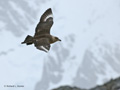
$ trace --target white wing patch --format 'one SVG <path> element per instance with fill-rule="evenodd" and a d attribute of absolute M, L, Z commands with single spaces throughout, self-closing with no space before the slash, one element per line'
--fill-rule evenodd
<path fill-rule="evenodd" d="M 48 52 L 49 50 L 44 46 L 37 46 L 36 48 L 43 51 Z"/>
<path fill-rule="evenodd" d="M 39 46 L 44 50 L 42 51 L 48 52 L 48 50 L 43 46 Z"/>
<path fill-rule="evenodd" d="M 45 21 L 49 18 L 54 16 L 52 15 L 54 14 L 50 14 L 43 20 Z"/>

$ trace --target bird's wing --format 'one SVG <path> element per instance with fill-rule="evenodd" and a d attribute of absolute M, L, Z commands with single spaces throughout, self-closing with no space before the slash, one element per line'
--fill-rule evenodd
<path fill-rule="evenodd" d="M 50 46 L 49 39 L 45 38 L 41 38 L 39 39 L 34 42 L 36 48 L 43 51 L 48 52 L 50 50 Z"/>
<path fill-rule="evenodd" d="M 48 19 L 52 17 L 53 19 L 53 16 L 51 8 L 50 8 L 46 10 L 43 14 L 40 19 L 40 22 L 46 22 L 47 20 Z"/>
<path fill-rule="evenodd" d="M 37 46 L 36 48 L 43 51 L 48 52 L 50 48 L 50 45 L 44 45 L 42 46 Z"/>
<path fill-rule="evenodd" d="M 53 24 L 53 17 L 51 8 L 49 8 L 49 9 L 45 11 L 45 12 L 41 17 L 40 21 L 37 25 L 36 29 L 35 30 L 35 35 L 48 34 L 50 34 L 50 30 Z"/>

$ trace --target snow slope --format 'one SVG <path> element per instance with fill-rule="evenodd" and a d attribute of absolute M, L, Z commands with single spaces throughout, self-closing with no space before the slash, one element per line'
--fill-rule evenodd
<path fill-rule="evenodd" d="M 116 77 L 120 76 L 120 41 L 119 43 L 120 33 L 120 1 L 118 0 L 91 0 L 93 1 L 87 0 L 59 0 L 61 1 L 55 0 L 37 0 L 33 1 L 19 0 L 15 1 L 7 0 L 1 0 L 0 13 L 0 39 L 1 43 L 0 52 L 0 62 L 1 60 L 0 67 L 0 89 L 3 90 L 48 90 L 63 85 L 68 85 L 81 87 L 85 88 L 89 88 L 94 86 L 97 84 L 102 84 L 112 78 L 116 78 Z M 45 53 L 36 49 L 33 45 L 31 46 L 21 45 L 20 43 L 23 41 L 27 34 L 34 35 L 34 29 L 39 20 L 40 16 L 48 7 L 52 7 L 54 18 L 54 24 L 52 28 L 51 33 L 52 34 L 59 37 L 63 41 L 53 44 L 49 53 Z M 4 85 L 24 85 L 24 87 L 16 88 L 4 87 Z"/>

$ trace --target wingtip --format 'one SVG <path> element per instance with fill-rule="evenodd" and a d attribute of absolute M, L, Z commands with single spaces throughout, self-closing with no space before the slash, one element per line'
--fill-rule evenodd
<path fill-rule="evenodd" d="M 46 9 L 49 10 L 53 10 L 50 8 Z"/>
<path fill-rule="evenodd" d="M 52 14 L 52 10 L 53 9 L 49 8 L 45 11 L 49 13 L 47 14 Z"/>

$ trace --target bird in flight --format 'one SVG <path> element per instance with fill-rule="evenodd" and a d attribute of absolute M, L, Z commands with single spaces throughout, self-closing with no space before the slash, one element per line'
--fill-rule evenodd
<path fill-rule="evenodd" d="M 40 50 L 47 52 L 50 50 L 50 44 L 55 43 L 57 41 L 61 41 L 59 38 L 50 34 L 50 30 L 53 24 L 53 16 L 51 8 L 50 8 L 46 10 L 41 17 L 40 20 L 35 29 L 35 33 L 33 37 L 29 35 L 27 35 L 27 36 L 23 42 L 20 44 L 24 44 L 29 45 L 34 44 L 35 47 Z"/>

